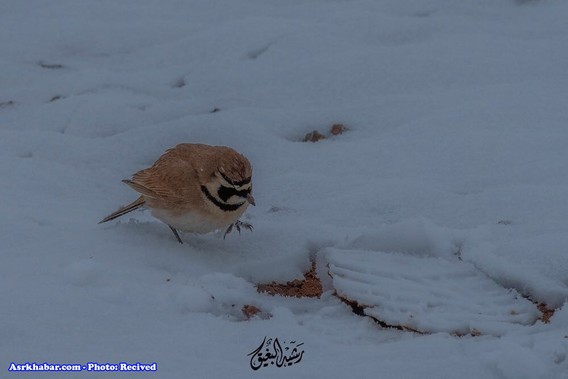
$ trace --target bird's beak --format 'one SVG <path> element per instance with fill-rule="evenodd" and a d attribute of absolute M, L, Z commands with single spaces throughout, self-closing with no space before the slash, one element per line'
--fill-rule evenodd
<path fill-rule="evenodd" d="M 246 198 L 247 202 L 254 206 L 256 205 L 255 202 L 255 201 L 254 197 L 250 194 L 248 194 Z"/>

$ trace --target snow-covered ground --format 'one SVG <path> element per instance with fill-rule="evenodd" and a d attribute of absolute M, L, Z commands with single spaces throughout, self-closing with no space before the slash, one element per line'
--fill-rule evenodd
<path fill-rule="evenodd" d="M 315 378 L 568 378 L 568 174 L 568 23 L 568 3 L 561 0 L 293 0 L 149 1 L 5 0 L 0 2 L 0 301 L 0 377 L 32 377 L 8 371 L 10 363 L 157 362 L 157 373 L 99 373 L 100 377 L 213 378 Z M 370 319 L 356 315 L 329 290 L 319 299 L 290 299 L 257 294 L 254 283 L 300 279 L 313 259 L 323 260 L 326 250 L 342 260 L 358 258 L 352 251 L 363 251 L 374 266 L 369 271 L 388 276 L 390 293 L 409 278 L 423 286 L 412 299 L 418 309 L 426 310 L 436 293 L 448 293 L 460 311 L 460 275 L 482 277 L 489 287 L 499 287 L 557 309 L 549 323 L 494 327 L 494 333 L 457 338 L 440 327 L 425 335 L 379 327 Z M 119 181 L 154 162 L 164 150 L 182 141 L 232 146 L 253 163 L 255 207 L 247 211 L 246 220 L 256 227 L 253 233 L 234 234 L 184 235 L 185 245 L 178 245 L 166 226 L 140 211 L 108 224 L 97 225 L 97 221 L 137 195 Z M 266 337 L 302 343 L 303 359 L 293 367 L 251 369 L 248 356 Z M 316 143 L 300 142 L 307 131 L 327 131 L 333 123 L 344 123 L 348 132 Z M 443 265 L 464 264 L 444 291 L 445 272 L 435 264 L 437 258 Z M 36 378 L 91 377 L 92 373 L 31 373 Z M 247 303 L 272 316 L 246 319 L 240 311 Z M 468 286 L 461 297 L 464 310 L 479 310 Z M 405 313 L 391 297 L 388 308 Z M 428 325 L 441 325 L 427 310 Z M 468 313 L 453 319 L 459 329 Z M 481 307 L 491 315 L 495 301 Z"/>

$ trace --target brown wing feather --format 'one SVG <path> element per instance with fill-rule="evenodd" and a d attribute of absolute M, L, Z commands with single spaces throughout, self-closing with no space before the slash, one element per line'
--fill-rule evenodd
<path fill-rule="evenodd" d="M 107 222 L 133 211 L 145 205 L 145 201 L 143 196 L 140 196 L 140 197 L 131 203 L 121 208 L 109 215 L 99 222 L 99 224 Z"/>
<path fill-rule="evenodd" d="M 195 154 L 192 154 L 192 149 L 181 149 L 179 145 L 174 148 L 167 150 L 151 167 L 135 173 L 130 181 L 125 181 L 131 188 L 144 195 L 157 200 L 173 203 L 180 202 L 187 198 L 187 191 L 193 191 L 197 185 L 198 179 L 197 170 L 195 170 Z"/>
<path fill-rule="evenodd" d="M 158 198 L 160 197 L 157 193 L 146 187 L 145 186 L 133 181 L 129 180 L 122 180 L 122 182 L 128 185 L 133 189 L 143 195 L 152 198 Z"/>

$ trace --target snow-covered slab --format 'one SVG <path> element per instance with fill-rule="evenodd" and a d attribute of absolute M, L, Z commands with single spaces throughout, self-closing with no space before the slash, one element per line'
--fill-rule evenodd
<path fill-rule="evenodd" d="M 326 249 L 323 262 L 327 262 L 333 286 L 339 297 L 363 307 L 365 314 L 388 325 L 399 326 L 424 333 L 445 332 L 459 335 L 472 334 L 483 334 L 502 335 L 521 325 L 531 325 L 540 317 L 540 313 L 535 305 L 518 294 L 515 290 L 503 288 L 470 264 L 462 261 L 436 257 L 426 257 L 390 252 Z"/>

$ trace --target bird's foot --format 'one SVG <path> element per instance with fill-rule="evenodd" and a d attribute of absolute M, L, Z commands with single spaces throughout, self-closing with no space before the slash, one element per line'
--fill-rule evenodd
<path fill-rule="evenodd" d="M 233 229 L 233 227 L 236 228 L 239 233 L 240 236 L 241 232 L 241 228 L 247 229 L 252 232 L 253 230 L 253 226 L 249 223 L 238 220 L 236 222 L 230 225 L 229 226 L 226 230 L 223 237 L 225 240 L 226 235 L 230 233 Z"/>

